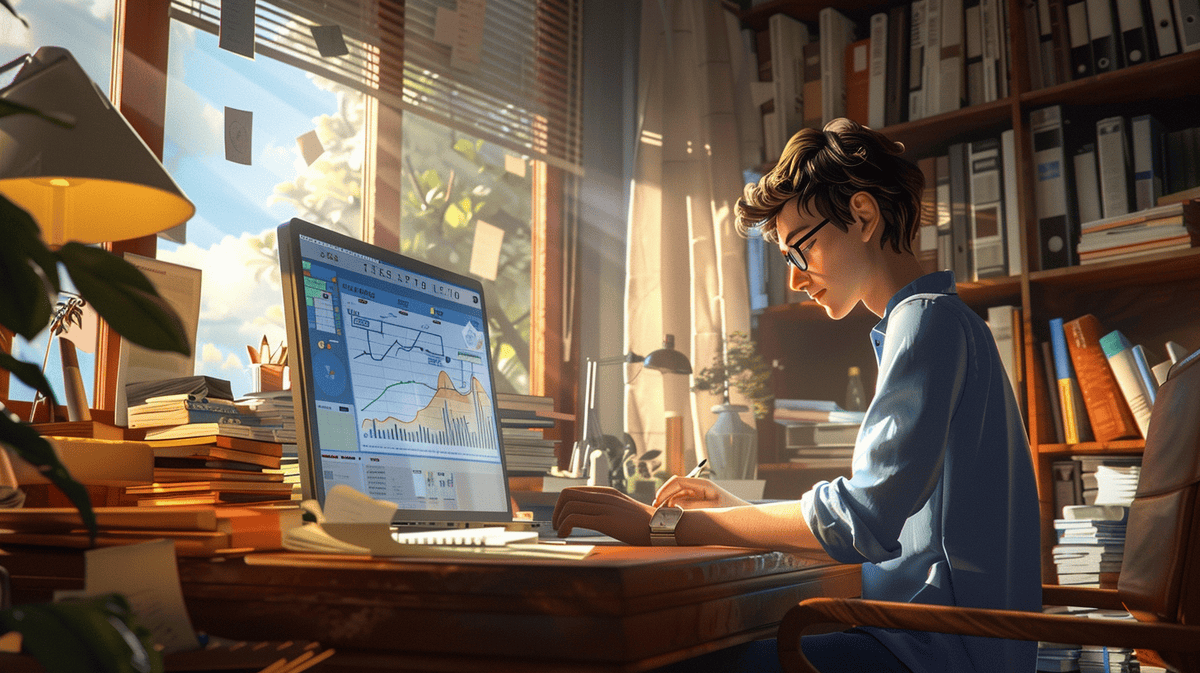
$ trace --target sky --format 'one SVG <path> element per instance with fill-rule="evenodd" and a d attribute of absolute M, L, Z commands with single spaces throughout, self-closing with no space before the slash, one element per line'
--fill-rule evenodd
<path fill-rule="evenodd" d="M 337 96 L 316 86 L 304 72 L 260 55 L 253 60 L 218 49 L 216 36 L 172 20 L 163 163 L 198 211 L 187 225 L 187 244 L 180 245 L 159 239 L 158 259 L 202 270 L 200 317 L 194 371 L 230 380 L 236 395 L 250 391 L 247 345 L 258 345 L 265 334 L 274 349 L 283 342 L 282 293 L 276 273 L 263 268 L 264 252 L 254 241 L 296 214 L 288 203 L 268 204 L 276 184 L 293 180 L 308 168 L 301 157 L 295 138 L 313 129 L 316 117 L 337 112 Z M 66 46 L 103 91 L 108 92 L 111 61 L 113 6 L 112 0 L 15 0 L 14 7 L 31 25 L 27 28 L 5 13 L 0 19 L 0 58 L 4 62 L 45 45 Z M 224 149 L 224 108 L 252 111 L 252 160 L 249 166 L 226 161 Z M 16 346 L 18 358 L 40 363 L 46 347 L 45 332 L 37 341 Z M 56 347 L 46 368 L 52 385 L 61 390 Z M 84 381 L 91 382 L 94 368 L 92 355 L 81 353 Z M 28 399 L 32 396 L 15 383 L 12 397 Z"/>

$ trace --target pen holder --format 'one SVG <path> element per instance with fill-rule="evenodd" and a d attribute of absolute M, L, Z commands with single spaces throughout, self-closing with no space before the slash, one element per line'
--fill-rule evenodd
<path fill-rule="evenodd" d="M 290 370 L 287 365 L 277 364 L 260 364 L 251 364 L 251 386 L 252 392 L 261 392 L 290 389 Z"/>

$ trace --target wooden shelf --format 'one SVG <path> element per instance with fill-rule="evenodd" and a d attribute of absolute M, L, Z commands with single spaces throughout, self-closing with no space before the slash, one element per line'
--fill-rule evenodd
<path fill-rule="evenodd" d="M 1032 447 L 1035 453 L 1039 455 L 1078 455 L 1111 454 L 1123 453 L 1128 454 L 1141 453 L 1144 449 L 1145 441 L 1141 439 L 1131 439 L 1129 440 L 1117 440 L 1106 442 L 1086 442 L 1074 444 L 1040 444 Z"/>

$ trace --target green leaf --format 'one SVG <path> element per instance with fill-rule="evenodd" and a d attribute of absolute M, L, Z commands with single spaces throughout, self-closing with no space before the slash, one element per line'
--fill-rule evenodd
<path fill-rule="evenodd" d="M 8 371 L 15 375 L 21 382 L 37 391 L 47 398 L 52 405 L 57 403 L 53 390 L 38 366 L 18 360 L 8 353 L 0 351 L 0 368 Z"/>
<path fill-rule="evenodd" d="M 52 311 L 47 282 L 56 294 L 58 290 L 57 260 L 41 240 L 38 226 L 27 212 L 6 198 L 0 196 L 0 218 L 5 236 L 4 245 L 0 245 L 0 286 L 6 289 L 0 293 L 0 323 L 27 339 L 31 339 L 47 327 Z M 37 273 L 40 266 L 42 274 Z"/>
<path fill-rule="evenodd" d="M 15 420 L 7 414 L 0 413 L 0 442 L 12 448 L 19 457 L 32 465 L 64 494 L 80 512 L 81 518 L 93 540 L 97 533 L 96 519 L 87 490 L 72 478 L 66 468 L 62 465 L 49 442 L 30 426 Z"/>
<path fill-rule="evenodd" d="M 461 155 L 465 158 L 473 162 L 475 161 L 477 154 L 477 146 L 472 140 L 465 138 L 460 138 L 453 144 L 453 150 Z"/>
<path fill-rule="evenodd" d="M 177 352 L 186 355 L 191 353 L 181 320 L 167 302 L 161 298 L 150 283 L 138 269 L 124 260 L 106 251 L 69 241 L 59 249 L 58 254 L 81 296 L 89 301 L 114 330 L 134 343 L 153 350 Z"/>
<path fill-rule="evenodd" d="M 117 593 L 83 599 L 18 606 L 0 613 L 0 625 L 21 633 L 23 646 L 49 673 L 75 673 L 79 671 L 93 671 L 109 673 L 160 673 L 163 669 L 162 654 L 155 650 L 149 630 L 139 625 L 126 599 Z"/>

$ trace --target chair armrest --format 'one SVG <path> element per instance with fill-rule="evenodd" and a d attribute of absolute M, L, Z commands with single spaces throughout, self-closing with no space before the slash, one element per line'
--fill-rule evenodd
<path fill-rule="evenodd" d="M 871 626 L 1032 641 L 1044 641 L 1150 649 L 1162 652 L 1183 652 L 1200 654 L 1200 627 L 1118 620 L 1094 619 L 1020 611 L 968 608 L 853 599 L 815 598 L 801 602 L 786 613 L 779 628 L 778 645 L 780 660 L 786 672 L 818 673 L 803 656 L 800 649 L 800 636 L 808 629 L 818 624 L 839 623 L 856 626 Z"/>
<path fill-rule="evenodd" d="M 1042 584 L 1043 604 L 1058 606 L 1074 606 L 1121 610 L 1125 609 L 1116 590 L 1091 587 Z"/>

